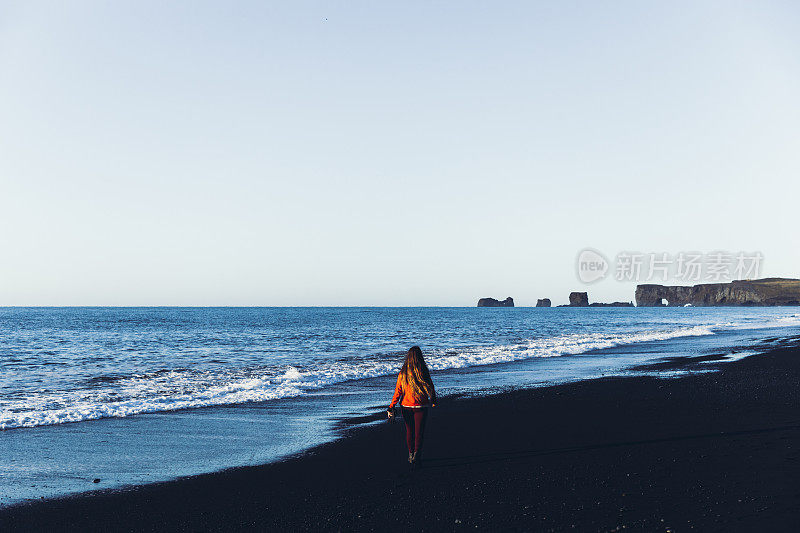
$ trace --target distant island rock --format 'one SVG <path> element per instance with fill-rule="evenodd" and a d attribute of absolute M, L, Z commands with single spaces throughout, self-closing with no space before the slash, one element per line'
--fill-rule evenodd
<path fill-rule="evenodd" d="M 537 302 L 536 307 L 551 307 L 552 304 L 550 299 L 549 298 L 546 298 L 542 299 L 538 299 Z"/>
<path fill-rule="evenodd" d="M 589 305 L 587 292 L 571 292 L 569 296 L 569 307 L 588 307 Z"/>
<path fill-rule="evenodd" d="M 557 307 L 634 307 L 633 302 L 614 302 L 610 303 L 594 302 L 589 305 L 588 298 L 588 292 L 571 292 L 569 296 L 569 305 L 560 305 Z"/>
<path fill-rule="evenodd" d="M 480 307 L 514 307 L 514 303 L 513 298 L 507 297 L 506 299 L 501 301 L 493 298 L 483 298 L 479 299 L 477 306 Z"/>
<path fill-rule="evenodd" d="M 653 284 L 638 285 L 635 292 L 636 304 L 640 307 L 679 306 L 769 306 L 800 305 L 800 279 L 766 278 L 757 280 L 741 280 L 724 283 L 702 284 L 691 286 L 668 286 Z"/>

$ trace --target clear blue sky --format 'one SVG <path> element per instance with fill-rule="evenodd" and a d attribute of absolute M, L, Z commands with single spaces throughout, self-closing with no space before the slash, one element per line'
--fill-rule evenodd
<path fill-rule="evenodd" d="M 169 2 L 20 2 L 0 2 L 0 305 L 474 305 L 478 297 L 511 295 L 523 306 L 546 296 L 561 304 L 571 290 L 581 289 L 573 266 L 578 251 L 588 245 L 612 256 L 620 251 L 757 250 L 764 254 L 764 275 L 800 276 L 800 243 L 797 235 L 800 161 L 800 5 L 796 2 Z M 633 287 L 610 279 L 588 287 L 591 300 L 632 300 Z"/>

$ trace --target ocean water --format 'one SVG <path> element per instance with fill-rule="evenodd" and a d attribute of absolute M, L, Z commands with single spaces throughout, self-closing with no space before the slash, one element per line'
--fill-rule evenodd
<path fill-rule="evenodd" d="M 731 359 L 754 353 L 753 346 L 800 331 L 800 310 L 794 308 L 207 308 L 0 308 L 0 449 L 0 505 L 31 498 L 50 497 L 99 487 L 87 480 L 102 479 L 99 488 L 117 487 L 273 460 L 339 436 L 340 419 L 375 413 L 389 402 L 394 378 L 407 349 L 416 343 L 422 347 L 440 393 L 483 394 L 507 387 L 537 386 L 629 372 L 630 367 L 674 355 L 722 354 Z"/>

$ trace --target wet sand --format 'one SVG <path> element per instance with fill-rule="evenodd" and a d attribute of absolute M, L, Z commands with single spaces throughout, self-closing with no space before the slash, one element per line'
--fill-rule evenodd
<path fill-rule="evenodd" d="M 554 531 L 674 530 L 794 531 L 800 520 L 800 348 L 789 347 L 719 366 L 719 372 L 668 379 L 644 377 L 602 379 L 547 388 L 512 391 L 481 398 L 446 398 L 430 413 L 423 465 L 414 471 L 407 465 L 402 423 L 392 422 L 350 429 L 347 437 L 280 463 L 236 469 L 163 483 L 20 505 L 0 511 L 0 530 L 95 531 L 124 530 L 425 530 L 429 531 L 518 530 Z M 662 369 L 717 368 L 714 362 L 683 358 L 665 362 Z"/>

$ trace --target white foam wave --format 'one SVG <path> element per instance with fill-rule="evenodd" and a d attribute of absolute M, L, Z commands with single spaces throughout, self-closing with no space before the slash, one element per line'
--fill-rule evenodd
<path fill-rule="evenodd" d="M 776 318 L 776 321 L 782 325 L 789 325 L 800 324 L 800 314 L 794 314 L 786 316 Z"/>
<path fill-rule="evenodd" d="M 734 351 L 724 355 L 721 360 L 727 362 L 732 362 L 740 360 L 753 355 L 757 355 L 763 353 L 755 350 L 745 350 L 743 351 Z M 702 364 L 712 364 L 719 363 L 720 360 L 712 359 L 711 360 L 701 361 Z"/>
<path fill-rule="evenodd" d="M 0 402 L 0 429 L 31 427 L 112 417 L 123 417 L 137 414 L 264 401 L 301 395 L 310 390 L 350 380 L 390 375 L 397 371 L 397 357 L 377 357 L 352 363 L 331 362 L 304 369 L 291 366 L 219 372 L 173 371 L 124 378 L 99 388 L 89 388 L 65 392 L 46 393 L 11 401 Z M 473 347 L 454 350 L 433 350 L 426 359 L 432 370 L 443 370 L 517 361 L 537 357 L 549 357 L 579 354 L 599 349 L 641 342 L 656 341 L 688 336 L 712 335 L 713 331 L 708 325 L 624 334 L 593 333 L 589 334 L 571 334 L 532 340 L 514 345 Z"/>
<path fill-rule="evenodd" d="M 790 327 L 800 325 L 800 314 L 796 313 L 780 316 L 762 316 L 742 317 L 735 321 L 720 322 L 714 325 L 714 328 L 720 330 L 724 329 L 757 328 L 786 327 Z"/>

